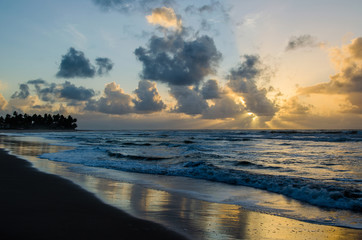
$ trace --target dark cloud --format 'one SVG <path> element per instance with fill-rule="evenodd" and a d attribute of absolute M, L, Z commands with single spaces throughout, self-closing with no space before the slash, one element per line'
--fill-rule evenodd
<path fill-rule="evenodd" d="M 230 18 L 229 13 L 231 8 L 227 8 L 225 2 L 212 0 L 206 4 L 197 4 L 200 2 L 195 1 L 192 5 L 188 5 L 184 10 L 186 14 L 187 14 L 194 18 L 194 17 L 198 18 L 197 22 L 200 23 L 199 26 L 196 27 L 198 32 L 202 31 L 207 32 L 215 36 L 220 36 L 220 23 L 228 22 Z"/>
<path fill-rule="evenodd" d="M 39 93 L 44 85 L 48 85 L 48 84 L 45 80 L 41 79 L 34 79 L 36 80 L 31 80 L 27 81 L 27 84 L 32 85 L 34 85 L 37 93 L 42 100 L 42 97 L 40 97 Z"/>
<path fill-rule="evenodd" d="M 80 101 L 86 101 L 90 99 L 95 96 L 95 91 L 92 89 L 87 89 L 83 87 L 77 87 L 73 84 L 67 81 L 65 83 L 61 84 L 52 83 L 48 84 L 45 80 L 39 79 L 34 80 L 30 80 L 25 83 L 20 85 L 20 91 L 13 94 L 12 98 L 19 98 L 23 99 L 27 98 L 30 94 L 30 90 L 29 85 L 34 87 L 36 93 L 40 100 L 47 102 L 53 103 L 59 101 L 71 101 L 75 102 Z"/>
<path fill-rule="evenodd" d="M 38 85 L 36 85 L 36 89 L 38 97 L 43 101 L 50 102 L 55 102 L 58 97 L 58 93 L 57 84 L 53 83 L 49 84 L 46 84 L 46 87 L 41 87 Z"/>
<path fill-rule="evenodd" d="M 134 0 L 93 0 L 93 2 L 97 5 L 103 10 L 107 11 L 112 10 L 116 10 L 122 12 L 127 12 L 136 8 L 136 2 L 138 6 L 138 2 Z"/>
<path fill-rule="evenodd" d="M 92 89 L 87 89 L 81 86 L 82 87 L 77 87 L 73 84 L 69 83 L 71 82 L 66 81 L 62 86 L 62 89 L 59 90 L 60 96 L 62 98 L 73 100 L 81 101 L 85 101 L 91 99 L 94 95 L 95 97 L 95 91 Z"/>
<path fill-rule="evenodd" d="M 56 75 L 57 77 L 62 78 L 73 78 L 77 77 L 84 78 L 93 78 L 96 72 L 95 67 L 90 63 L 89 59 L 87 59 L 82 51 L 78 51 L 71 47 L 66 55 L 63 55 L 61 63 L 59 69 L 60 69 Z"/>
<path fill-rule="evenodd" d="M 131 96 L 123 92 L 119 85 L 114 82 L 107 84 L 104 90 L 104 95 L 98 100 L 91 100 L 87 103 L 86 110 L 94 111 L 109 114 L 121 115 L 130 113 L 134 112 L 134 108 Z"/>
<path fill-rule="evenodd" d="M 134 91 L 138 98 L 139 99 L 134 99 L 133 101 L 135 105 L 135 111 L 138 112 L 148 113 L 161 111 L 161 110 L 165 108 L 166 106 L 161 99 L 161 97 L 158 92 L 155 83 L 145 80 L 139 82 L 138 87 L 135 91 Z"/>
<path fill-rule="evenodd" d="M 222 97 L 220 96 L 221 92 L 219 88 L 218 82 L 215 80 L 207 80 L 202 87 L 201 92 L 202 95 L 204 99 L 216 99 Z"/>
<path fill-rule="evenodd" d="M 194 14 L 213 14 L 218 13 L 226 20 L 230 19 L 229 18 L 229 10 L 224 7 L 226 6 L 219 1 L 212 0 L 209 4 L 205 4 L 200 6 L 190 5 L 185 8 L 185 12 L 187 13 Z"/>
<path fill-rule="evenodd" d="M 202 81 L 204 77 L 216 71 L 215 69 L 221 57 L 221 53 L 217 51 L 213 39 L 207 36 L 203 36 L 189 41 L 183 39 L 183 34 L 176 33 L 162 37 L 152 36 L 149 42 L 147 49 L 142 47 L 137 48 L 134 52 L 138 60 L 143 63 L 143 70 L 141 76 L 144 79 L 152 80 L 167 83 L 170 85 L 178 85 L 182 86 L 191 85 L 197 85 Z"/>
<path fill-rule="evenodd" d="M 96 62 L 97 68 L 91 64 L 91 62 L 87 59 L 82 51 L 79 51 L 71 47 L 66 55 L 63 55 L 62 58 L 61 65 L 60 63 L 58 74 L 57 72 L 56 77 L 61 78 L 92 78 L 96 76 L 97 73 L 100 76 L 107 74 L 113 68 L 113 64 L 111 60 L 107 58 L 96 58 Z"/>
<path fill-rule="evenodd" d="M 223 98 L 217 99 L 215 100 L 215 104 L 206 109 L 203 114 L 202 117 L 206 119 L 217 119 L 234 118 L 245 112 L 244 108 L 241 104 L 237 104 L 232 96 L 225 95 L 221 97 Z"/>
<path fill-rule="evenodd" d="M 177 104 L 175 108 L 172 110 L 175 112 L 183 113 L 191 115 L 202 114 L 208 107 L 208 105 L 206 101 L 199 92 L 189 88 L 190 87 L 182 86 L 171 86 L 170 89 L 170 94 L 177 100 Z"/>
<path fill-rule="evenodd" d="M 201 118 L 206 119 L 219 119 L 236 118 L 246 113 L 244 106 L 240 103 L 235 102 L 234 97 L 226 93 L 222 93 L 219 88 L 217 89 L 218 97 L 219 98 L 215 98 L 216 95 L 212 96 L 214 97 L 211 104 L 209 105 L 201 91 L 196 88 L 192 88 L 185 86 L 170 86 L 170 93 L 177 101 L 176 106 L 172 110 L 173 112 L 184 113 L 190 115 L 200 115 Z M 216 81 L 214 80 L 207 81 L 213 85 Z M 211 89 L 216 90 L 215 87 Z"/>
<path fill-rule="evenodd" d="M 242 78 L 249 79 L 250 81 L 254 81 L 258 77 L 262 70 L 260 65 L 260 61 L 259 56 L 255 55 L 245 55 L 242 57 L 246 60 L 238 65 L 237 68 L 232 69 L 230 77 L 233 78 L 234 76 L 238 76 Z M 238 92 L 248 92 L 247 88 L 250 86 L 255 86 L 249 84 L 248 85 L 246 81 L 238 81 L 232 82 L 230 81 L 229 85 Z"/>
<path fill-rule="evenodd" d="M 266 97 L 268 91 L 264 88 L 257 88 L 257 81 L 262 75 L 265 70 L 258 56 L 254 55 L 244 55 L 245 61 L 240 64 L 235 68 L 230 71 L 228 86 L 235 92 L 241 94 L 245 101 L 247 110 L 259 116 L 273 116 L 276 112 L 278 110 L 275 104 Z"/>
<path fill-rule="evenodd" d="M 292 36 L 289 41 L 286 48 L 286 51 L 294 50 L 296 49 L 308 47 L 317 47 L 322 45 L 324 43 L 321 43 L 317 42 L 316 38 L 310 35 L 306 34 L 304 35 L 296 36 Z"/>
<path fill-rule="evenodd" d="M 111 11 L 111 10 L 120 12 L 121 13 L 128 13 L 138 11 L 144 12 L 148 12 L 152 9 L 156 7 L 161 5 L 164 6 L 171 6 L 175 3 L 174 2 L 173 0 L 93 0 L 94 4 L 98 6 L 104 11 Z"/>
<path fill-rule="evenodd" d="M 113 65 L 112 61 L 108 58 L 96 58 L 96 65 L 98 66 L 97 70 L 97 74 L 101 76 L 105 74 L 108 74 L 111 69 L 112 71 Z"/>
<path fill-rule="evenodd" d="M 30 94 L 29 90 L 29 86 L 26 84 L 20 84 L 19 88 L 20 90 L 21 91 L 17 91 L 10 97 L 13 98 L 18 98 L 23 99 L 27 98 Z"/>
<path fill-rule="evenodd" d="M 29 84 L 39 85 L 42 84 L 46 84 L 46 81 L 42 79 L 36 79 L 34 80 L 30 80 L 26 83 Z"/>

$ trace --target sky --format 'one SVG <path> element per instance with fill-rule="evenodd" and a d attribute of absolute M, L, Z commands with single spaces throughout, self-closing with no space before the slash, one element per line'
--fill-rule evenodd
<path fill-rule="evenodd" d="M 56 114 L 71 115 L 78 119 L 78 129 L 102 129 L 106 130 L 129 129 L 362 129 L 362 23 L 362 1 L 358 0 L 287 0 L 202 0 L 198 1 L 178 0 L 1 0 L 0 5 L 0 115 L 15 112 L 31 114 Z"/>

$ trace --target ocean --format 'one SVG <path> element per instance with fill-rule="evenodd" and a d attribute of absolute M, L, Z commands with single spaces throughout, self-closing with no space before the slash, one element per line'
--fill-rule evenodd
<path fill-rule="evenodd" d="M 7 135 L 37 137 L 50 144 L 71 147 L 63 151 L 42 154 L 38 157 L 52 161 L 72 164 L 71 170 L 86 175 L 143 185 L 149 188 L 171 192 L 206 201 L 241 206 L 246 209 L 319 224 L 348 227 L 362 229 L 362 131 L 358 130 L 193 130 L 133 131 L 87 131 L 65 132 L 37 132 L 11 133 Z M 131 173 L 142 173 L 136 175 Z"/>

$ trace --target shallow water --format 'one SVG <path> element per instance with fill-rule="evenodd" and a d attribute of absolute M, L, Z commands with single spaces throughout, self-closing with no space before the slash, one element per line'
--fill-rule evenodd
<path fill-rule="evenodd" d="M 362 198 L 361 192 L 362 172 L 361 165 L 362 133 L 357 131 L 189 131 L 93 131 L 87 132 L 27 133 L 28 137 L 38 136 L 58 144 L 73 148 L 55 153 L 44 153 L 40 157 L 55 161 L 76 164 L 70 171 L 119 182 L 137 183 L 149 188 L 179 194 L 184 196 L 216 203 L 226 203 L 261 212 L 316 223 L 357 228 L 362 228 L 361 206 Z"/>
<path fill-rule="evenodd" d="M 216 192 L 220 201 L 227 192 L 235 193 L 237 189 L 243 198 L 253 195 L 251 199 L 265 195 L 261 194 L 260 190 L 248 188 L 238 188 L 238 186 L 180 177 L 173 177 L 123 172 L 79 165 L 62 162 L 56 162 L 38 158 L 37 156 L 45 153 L 62 151 L 72 149 L 66 146 L 50 145 L 46 139 L 30 137 L 0 137 L 0 147 L 8 149 L 14 154 L 24 157 L 32 162 L 34 166 L 43 171 L 59 175 L 69 179 L 95 194 L 106 202 L 122 209 L 136 216 L 160 223 L 186 235 L 193 239 L 358 239 L 360 231 L 350 229 L 312 224 L 281 217 L 249 211 L 237 204 L 229 204 L 198 200 Z M 278 194 L 271 194 L 268 199 L 273 201 L 273 195 L 277 201 L 271 204 L 279 204 L 279 207 L 290 201 L 286 198 L 283 202 L 279 202 Z M 148 187 L 158 185 L 169 189 L 184 189 L 184 190 L 171 192 Z M 205 191 L 199 192 L 200 188 L 194 183 L 201 183 Z M 108 174 L 109 178 L 104 178 L 102 171 Z M 313 213 L 312 208 L 308 213 Z M 123 180 L 130 180 L 128 183 Z"/>

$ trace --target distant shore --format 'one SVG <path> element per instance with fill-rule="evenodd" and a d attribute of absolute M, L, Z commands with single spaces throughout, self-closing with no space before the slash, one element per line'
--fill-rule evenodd
<path fill-rule="evenodd" d="M 103 203 L 92 194 L 87 192 L 71 182 L 55 175 L 43 173 L 32 167 L 30 163 L 9 154 L 1 148 L 0 151 L 0 235 L 2 239 L 148 239 L 151 235 L 153 239 L 186 239 L 180 235 L 171 231 L 160 225 L 147 221 L 137 219 L 113 207 Z"/>
<path fill-rule="evenodd" d="M 31 132 L 29 133 L 35 132 L 33 133 L 42 132 L 72 132 L 83 131 L 85 130 L 81 130 L 73 129 L 75 130 L 68 129 L 64 130 L 56 129 L 48 130 L 50 129 L 0 129 L 0 134 L 5 133 L 27 133 Z"/>

